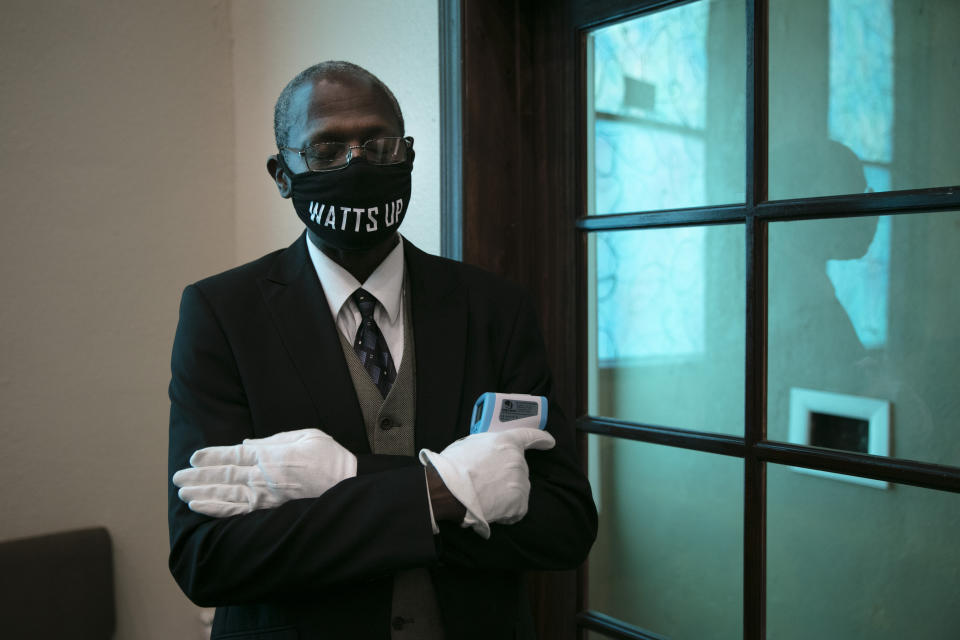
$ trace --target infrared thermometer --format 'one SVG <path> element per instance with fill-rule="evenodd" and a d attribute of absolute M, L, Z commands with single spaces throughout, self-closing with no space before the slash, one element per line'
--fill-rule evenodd
<path fill-rule="evenodd" d="M 480 395 L 475 405 L 470 433 L 495 432 L 524 427 L 529 428 L 544 429 L 546 424 L 548 408 L 546 397 L 540 396 L 487 392 Z"/>

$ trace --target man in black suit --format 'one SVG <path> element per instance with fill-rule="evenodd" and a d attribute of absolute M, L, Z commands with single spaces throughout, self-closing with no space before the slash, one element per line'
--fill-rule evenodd
<path fill-rule="evenodd" d="M 468 435 L 474 400 L 487 391 L 552 396 L 545 351 L 529 300 L 517 287 L 475 268 L 423 253 L 396 233 L 409 201 L 413 148 L 393 93 L 370 73 L 350 63 L 330 62 L 312 66 L 293 79 L 278 99 L 274 122 L 278 149 L 266 165 L 283 198 L 290 198 L 307 231 L 289 247 L 185 288 L 172 358 L 169 482 L 170 568 L 181 588 L 197 605 L 217 607 L 213 638 L 528 638 L 534 636 L 520 572 L 526 569 L 569 569 L 583 562 L 596 534 L 597 517 L 589 486 L 579 466 L 573 429 L 552 401 L 546 429 Z"/>

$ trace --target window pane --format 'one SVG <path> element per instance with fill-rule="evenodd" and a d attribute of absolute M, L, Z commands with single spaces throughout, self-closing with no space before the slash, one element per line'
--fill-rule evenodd
<path fill-rule="evenodd" d="M 955 638 L 960 627 L 960 580 L 957 572 L 960 565 L 960 495 L 893 484 L 888 491 L 877 491 L 853 484 L 795 473 L 786 467 L 770 464 L 768 468 L 767 637 L 782 640 L 820 638 L 867 638 L 871 640 L 938 639 Z"/>
<path fill-rule="evenodd" d="M 960 212 L 934 213 L 772 223 L 769 229 L 769 264 L 768 435 L 770 439 L 953 465 L 960 465 L 960 397 L 956 378 L 960 353 L 960 290 L 956 278 L 960 270 Z"/>
<path fill-rule="evenodd" d="M 957 69 L 960 43 L 955 30 L 960 21 L 960 4 L 954 0 L 826 0 L 822 2 L 770 1 L 770 83 L 769 198 L 776 199 L 960 185 L 960 129 L 955 124 L 956 106 L 960 97 Z"/>
<path fill-rule="evenodd" d="M 589 559 L 589 607 L 606 614 L 676 640 L 742 638 L 742 459 L 592 435 L 588 447 L 597 450 L 598 465 L 592 479 L 600 515 L 599 534 Z"/>
<path fill-rule="evenodd" d="M 594 31 L 588 39 L 588 86 L 593 88 L 593 99 L 588 106 L 588 140 L 590 197 L 589 212 L 601 214 L 743 202 L 744 196 L 745 77 L 744 0 L 701 0 Z"/>
<path fill-rule="evenodd" d="M 596 233 L 590 235 L 590 299 L 588 305 L 590 325 L 589 413 L 643 423 L 739 435 L 743 433 L 744 298 L 744 225 L 725 225 Z"/>

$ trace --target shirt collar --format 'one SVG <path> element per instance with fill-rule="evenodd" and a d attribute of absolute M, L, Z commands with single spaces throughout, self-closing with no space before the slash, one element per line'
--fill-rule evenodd
<path fill-rule="evenodd" d="M 309 237 L 305 238 L 309 255 L 322 286 L 333 317 L 336 319 L 342 307 L 357 289 L 362 287 L 377 299 L 386 311 L 392 324 L 396 322 L 400 312 L 405 267 L 402 235 L 398 243 L 361 286 L 355 277 L 316 247 Z"/>

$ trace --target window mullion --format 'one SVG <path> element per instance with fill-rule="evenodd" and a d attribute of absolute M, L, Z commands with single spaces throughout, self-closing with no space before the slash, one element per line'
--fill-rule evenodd
<path fill-rule="evenodd" d="M 745 401 L 744 522 L 743 630 L 745 640 L 760 640 L 765 637 L 766 585 L 766 467 L 754 446 L 765 439 L 766 339 L 766 314 L 767 302 L 766 279 L 767 247 L 766 222 L 756 216 L 756 206 L 767 198 L 767 148 L 768 138 L 767 63 L 768 29 L 766 0 L 747 0 L 746 5 L 747 64 L 746 93 L 746 244 Z"/>

